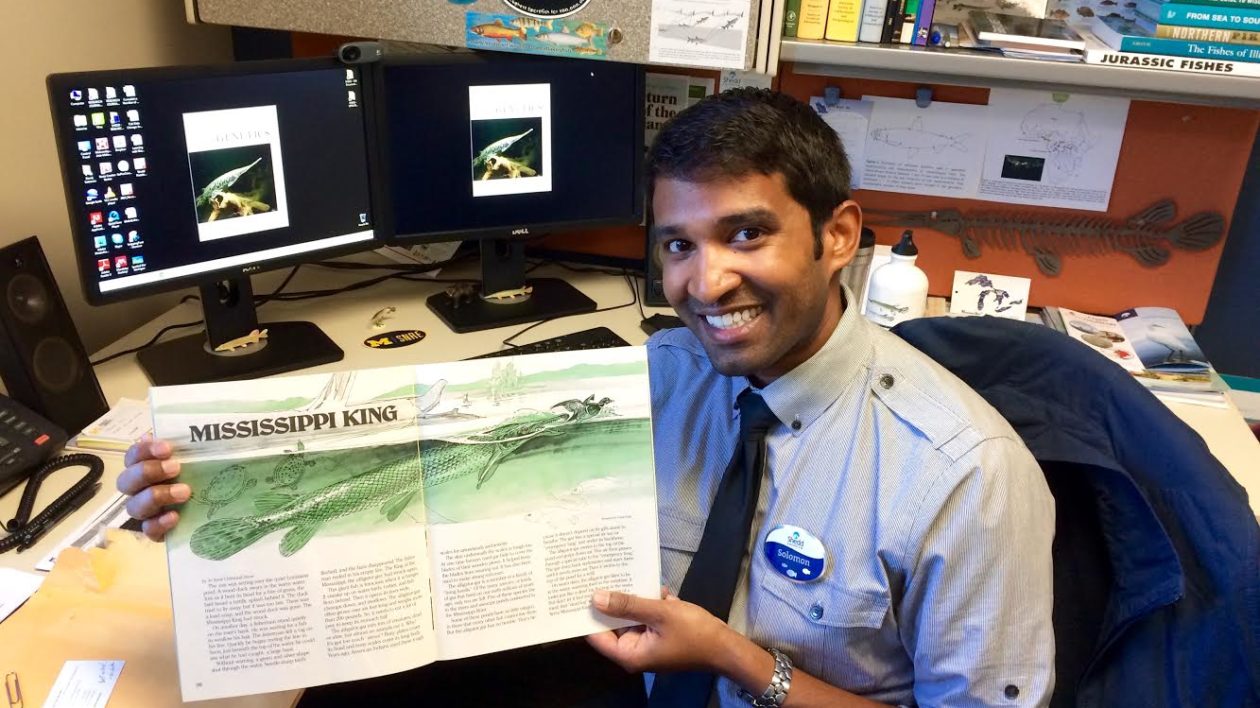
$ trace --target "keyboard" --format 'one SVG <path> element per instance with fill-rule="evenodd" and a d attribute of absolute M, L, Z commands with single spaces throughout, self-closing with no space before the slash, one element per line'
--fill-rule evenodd
<path fill-rule="evenodd" d="M 631 345 L 606 327 L 596 327 L 510 348 L 470 357 L 467 359 L 479 359 L 530 354 L 611 348 Z"/>

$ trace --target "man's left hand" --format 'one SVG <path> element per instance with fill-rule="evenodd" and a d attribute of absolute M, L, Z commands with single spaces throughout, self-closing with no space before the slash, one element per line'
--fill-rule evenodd
<path fill-rule="evenodd" d="M 660 600 L 648 599 L 618 592 L 596 591 L 592 599 L 593 607 L 606 615 L 641 622 L 644 626 L 589 635 L 588 641 L 597 651 L 630 672 L 699 670 L 720 673 L 723 659 L 732 645 L 746 640 L 727 625 L 702 608 L 664 592 Z"/>

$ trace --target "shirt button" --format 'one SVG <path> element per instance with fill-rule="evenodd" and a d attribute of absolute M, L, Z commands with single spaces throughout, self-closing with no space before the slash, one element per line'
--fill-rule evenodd
<path fill-rule="evenodd" d="M 879 379 L 879 384 L 882 388 L 887 390 L 892 388 L 895 382 L 894 377 L 889 374 L 883 374 Z"/>
<path fill-rule="evenodd" d="M 822 605 L 818 603 L 814 603 L 809 609 L 809 615 L 811 619 L 816 621 L 821 620 L 824 615 L 824 609 Z"/>
<path fill-rule="evenodd" d="M 1020 692 L 1017 686 L 1013 685 L 1007 685 L 1004 690 L 1004 696 L 1008 699 L 1014 700 L 1018 697 Z"/>
<path fill-rule="evenodd" d="M 791 424 L 791 428 L 795 431 L 799 431 L 803 425 L 799 419 L 794 419 Z"/>

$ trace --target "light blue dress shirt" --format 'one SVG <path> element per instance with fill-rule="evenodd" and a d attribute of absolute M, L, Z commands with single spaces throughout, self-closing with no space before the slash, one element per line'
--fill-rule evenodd
<path fill-rule="evenodd" d="M 965 384 L 913 348 L 848 308 L 828 342 L 816 355 L 761 391 L 780 422 L 768 435 L 768 469 L 729 623 L 757 643 L 785 651 L 802 671 L 848 691 L 891 704 L 937 706 L 1030 706 L 1048 703 L 1054 680 L 1051 546 L 1054 530 L 1054 502 L 1038 465 L 1006 421 Z M 676 593 L 698 545 L 710 505 L 739 435 L 735 398 L 750 382 L 715 372 L 697 339 L 686 328 L 660 332 L 649 341 L 663 582 Z M 818 582 L 797 582 L 778 573 L 761 553 L 766 534 L 783 523 L 801 527 L 823 541 L 828 568 Z M 732 682 L 721 678 L 716 694 L 722 706 L 745 706 Z"/>

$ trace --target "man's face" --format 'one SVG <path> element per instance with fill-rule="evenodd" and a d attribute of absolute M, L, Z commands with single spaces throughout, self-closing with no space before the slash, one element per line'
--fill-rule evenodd
<path fill-rule="evenodd" d="M 842 309 L 836 274 L 852 258 L 860 228 L 860 211 L 852 201 L 839 206 L 823 231 L 822 258 L 815 258 L 815 242 L 808 210 L 789 195 L 783 175 L 750 175 L 702 183 L 660 178 L 655 185 L 653 203 L 655 248 L 660 251 L 665 295 L 682 320 L 696 334 L 717 370 L 727 376 L 743 375 L 764 386 L 806 360 L 822 347 L 838 322 Z"/>

